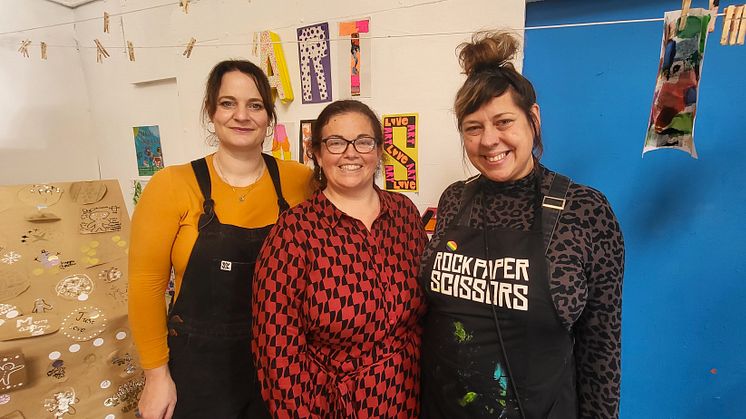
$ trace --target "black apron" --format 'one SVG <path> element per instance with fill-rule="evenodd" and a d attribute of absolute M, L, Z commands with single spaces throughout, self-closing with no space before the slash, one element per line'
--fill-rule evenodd
<path fill-rule="evenodd" d="M 549 274 L 545 254 L 559 213 L 560 203 L 563 207 L 569 179 L 558 175 L 553 180 L 550 196 L 544 197 L 540 189 L 542 168 L 538 166 L 536 173 L 535 216 L 530 232 L 492 228 L 470 228 L 468 222 L 474 197 L 483 191 L 480 185 L 484 180 L 476 179 L 466 184 L 461 202 L 461 210 L 447 229 L 442 241 L 420 276 L 428 298 L 429 311 L 425 321 L 422 357 L 422 418 L 523 418 L 527 419 L 554 418 L 568 419 L 577 417 L 572 336 L 563 326 L 555 310 L 549 288 Z"/>
<path fill-rule="evenodd" d="M 168 316 L 168 344 L 170 351 L 169 368 L 177 390 L 177 401 L 173 419 L 198 418 L 270 418 L 269 414 L 261 395 L 251 353 L 251 293 L 255 262 L 263 242 L 272 226 L 250 229 L 220 223 L 214 211 L 214 202 L 211 198 L 211 184 L 205 158 L 191 162 L 204 199 L 203 210 L 198 226 L 199 232 L 183 277 L 179 295 Z M 274 158 L 262 154 L 276 191 L 280 213 L 289 207 L 282 194 L 277 164 Z"/>

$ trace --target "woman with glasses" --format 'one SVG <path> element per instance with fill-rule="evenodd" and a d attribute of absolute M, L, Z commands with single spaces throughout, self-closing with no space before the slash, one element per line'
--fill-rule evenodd
<path fill-rule="evenodd" d="M 266 240 L 260 254 L 253 291 L 253 350 L 263 396 L 274 417 L 319 417 L 326 418 L 381 417 L 416 418 L 419 414 L 419 368 L 420 322 L 424 309 L 422 292 L 417 283 L 420 254 L 426 242 L 417 207 L 404 195 L 382 191 L 373 182 L 382 154 L 382 129 L 376 114 L 362 102 L 346 100 L 331 103 L 320 114 L 313 129 L 309 156 L 315 163 L 314 179 L 318 189 L 310 200 L 282 214 Z"/>

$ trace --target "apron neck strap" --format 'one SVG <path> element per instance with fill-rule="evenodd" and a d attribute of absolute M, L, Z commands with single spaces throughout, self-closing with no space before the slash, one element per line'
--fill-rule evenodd
<path fill-rule="evenodd" d="M 200 229 L 209 223 L 214 217 L 214 202 L 211 197 L 211 181 L 205 157 L 197 160 L 192 161 L 191 164 L 193 170 L 201 192 L 204 198 L 203 207 L 203 213 L 200 217 L 198 227 Z"/>
<path fill-rule="evenodd" d="M 549 191 L 548 195 L 542 196 L 541 206 L 542 212 L 542 228 L 544 239 L 545 254 L 548 254 L 549 248 L 553 233 L 556 228 L 561 211 L 564 210 L 566 203 L 566 197 L 569 187 L 570 179 L 563 175 L 555 173 Z"/>
<path fill-rule="evenodd" d="M 268 170 L 275 189 L 276 194 L 278 198 L 278 202 L 279 212 L 281 213 L 289 209 L 289 204 L 285 199 L 282 193 L 281 183 L 280 178 L 278 166 L 275 158 L 264 153 L 262 153 L 262 157 Z"/>

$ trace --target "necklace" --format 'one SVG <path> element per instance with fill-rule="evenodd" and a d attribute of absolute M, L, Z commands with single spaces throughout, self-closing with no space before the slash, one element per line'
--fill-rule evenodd
<path fill-rule="evenodd" d="M 244 202 L 250 190 L 245 191 L 242 195 L 235 186 L 230 183 L 224 175 L 217 155 L 216 153 L 213 157 L 214 166 L 217 173 L 223 182 L 229 186 L 238 197 L 239 202 Z M 248 186 L 253 184 L 260 178 L 264 171 L 263 159 L 260 164 L 260 168 L 258 172 L 252 179 L 248 184 Z"/>

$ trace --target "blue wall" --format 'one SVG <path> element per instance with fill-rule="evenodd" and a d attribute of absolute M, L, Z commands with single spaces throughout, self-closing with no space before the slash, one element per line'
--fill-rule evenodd
<path fill-rule="evenodd" d="M 535 85 L 539 98 L 545 143 L 544 164 L 603 191 L 610 200 L 622 224 L 627 250 L 623 313 L 623 372 L 621 417 L 627 418 L 746 418 L 746 178 L 746 46 L 724 47 L 719 44 L 723 17 L 718 17 L 716 29 L 707 40 L 695 133 L 698 161 L 678 150 L 658 150 L 641 157 L 660 54 L 663 22 L 527 31 L 524 72 Z M 681 8 L 681 1 L 627 1 L 548 0 L 527 5 L 526 26 L 663 17 L 664 12 Z M 695 0 L 692 7 L 707 7 L 707 0 Z"/>

